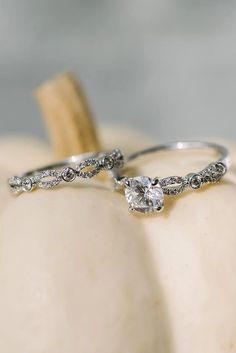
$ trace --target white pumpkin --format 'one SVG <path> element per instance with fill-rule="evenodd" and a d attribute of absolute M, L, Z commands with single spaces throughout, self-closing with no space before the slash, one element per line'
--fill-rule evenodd
<path fill-rule="evenodd" d="M 0 225 L 0 352 L 9 353 L 177 353 L 211 353 L 236 352 L 236 284 L 235 280 L 236 266 L 236 173 L 234 165 L 224 182 L 193 192 L 187 192 L 178 197 L 167 199 L 164 212 L 153 216 L 138 216 L 129 213 L 124 194 L 112 191 L 109 184 L 96 180 L 81 184 L 68 184 L 51 191 L 41 190 L 15 197 L 8 194 L 5 184 L 1 184 Z M 35 141 L 9 139 L 0 142 L 0 159 L 1 181 L 11 174 L 48 162 L 50 155 L 48 148 Z M 179 174 L 200 169 L 211 159 L 210 153 L 183 152 L 163 153 L 147 159 L 139 169 L 140 174 L 149 176 Z M 108 148 L 119 146 L 126 150 L 141 148 L 139 137 L 115 130 L 105 133 Z"/>

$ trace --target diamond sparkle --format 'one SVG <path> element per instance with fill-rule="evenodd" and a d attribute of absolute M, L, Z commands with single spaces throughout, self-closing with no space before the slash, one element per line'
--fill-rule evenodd
<path fill-rule="evenodd" d="M 164 201 L 164 195 L 161 187 L 158 182 L 155 181 L 148 177 L 144 176 L 140 176 L 136 177 L 127 179 L 125 185 L 125 195 L 131 211 L 135 211 L 143 213 L 149 213 L 162 210 Z"/>

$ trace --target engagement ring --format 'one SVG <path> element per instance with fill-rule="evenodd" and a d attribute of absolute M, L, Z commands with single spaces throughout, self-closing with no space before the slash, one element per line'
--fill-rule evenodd
<path fill-rule="evenodd" d="M 218 153 L 218 159 L 199 172 L 194 172 L 190 173 L 185 176 L 175 176 L 177 175 L 162 178 L 156 177 L 153 179 L 147 176 L 140 176 L 130 177 L 122 175 L 122 172 L 115 169 L 111 172 L 114 179 L 115 179 L 115 189 L 124 188 L 124 193 L 129 206 L 129 210 L 144 213 L 149 213 L 163 210 L 164 206 L 164 195 L 177 195 L 188 189 L 196 190 L 200 188 L 205 184 L 218 182 L 225 174 L 229 165 L 228 156 L 228 152 L 225 147 L 212 143 L 192 141 L 185 141 L 181 142 L 174 142 L 158 145 L 135 153 L 129 156 L 126 161 L 125 167 L 129 166 L 129 163 L 141 156 L 156 152 L 168 150 L 205 149 L 211 149 Z"/>

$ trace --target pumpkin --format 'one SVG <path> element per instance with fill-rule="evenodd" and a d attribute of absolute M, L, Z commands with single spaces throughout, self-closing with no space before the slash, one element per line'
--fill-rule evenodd
<path fill-rule="evenodd" d="M 41 142 L 24 138 L 7 138 L 0 141 L 1 198 L 0 205 L 0 352 L 13 353 L 166 353 L 211 353 L 236 352 L 236 284 L 235 280 L 236 266 L 236 180 L 235 161 L 225 180 L 218 184 L 193 192 L 187 192 L 175 198 L 168 198 L 164 212 L 155 216 L 135 215 L 129 213 L 124 194 L 112 191 L 110 183 L 97 179 L 81 184 L 68 184 L 51 191 L 41 190 L 15 197 L 9 194 L 4 181 L 7 176 L 49 162 L 51 158 L 49 148 Z M 199 170 L 208 163 L 211 157 L 210 153 L 183 151 L 170 153 L 161 153 L 155 158 L 146 158 L 137 168 L 139 175 L 157 176 L 180 175 L 190 171 Z M 137 149 L 152 143 L 146 138 L 113 129 L 103 131 L 107 148 L 119 146 L 123 150 L 128 151 Z M 231 143 L 232 156 L 236 158 L 235 147 Z"/>

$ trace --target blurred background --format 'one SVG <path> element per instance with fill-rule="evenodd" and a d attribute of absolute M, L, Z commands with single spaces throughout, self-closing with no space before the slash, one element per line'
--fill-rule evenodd
<path fill-rule="evenodd" d="M 27 133 L 45 136 L 44 128 L 37 105 L 32 96 L 33 89 L 47 79 L 61 71 L 71 69 L 78 75 L 86 91 L 98 122 L 131 127 L 156 136 L 159 140 L 200 137 L 221 137 L 236 139 L 236 2 L 232 0 L 98 0 L 0 0 L 0 105 L 1 109 L 0 126 L 0 134 Z"/>

